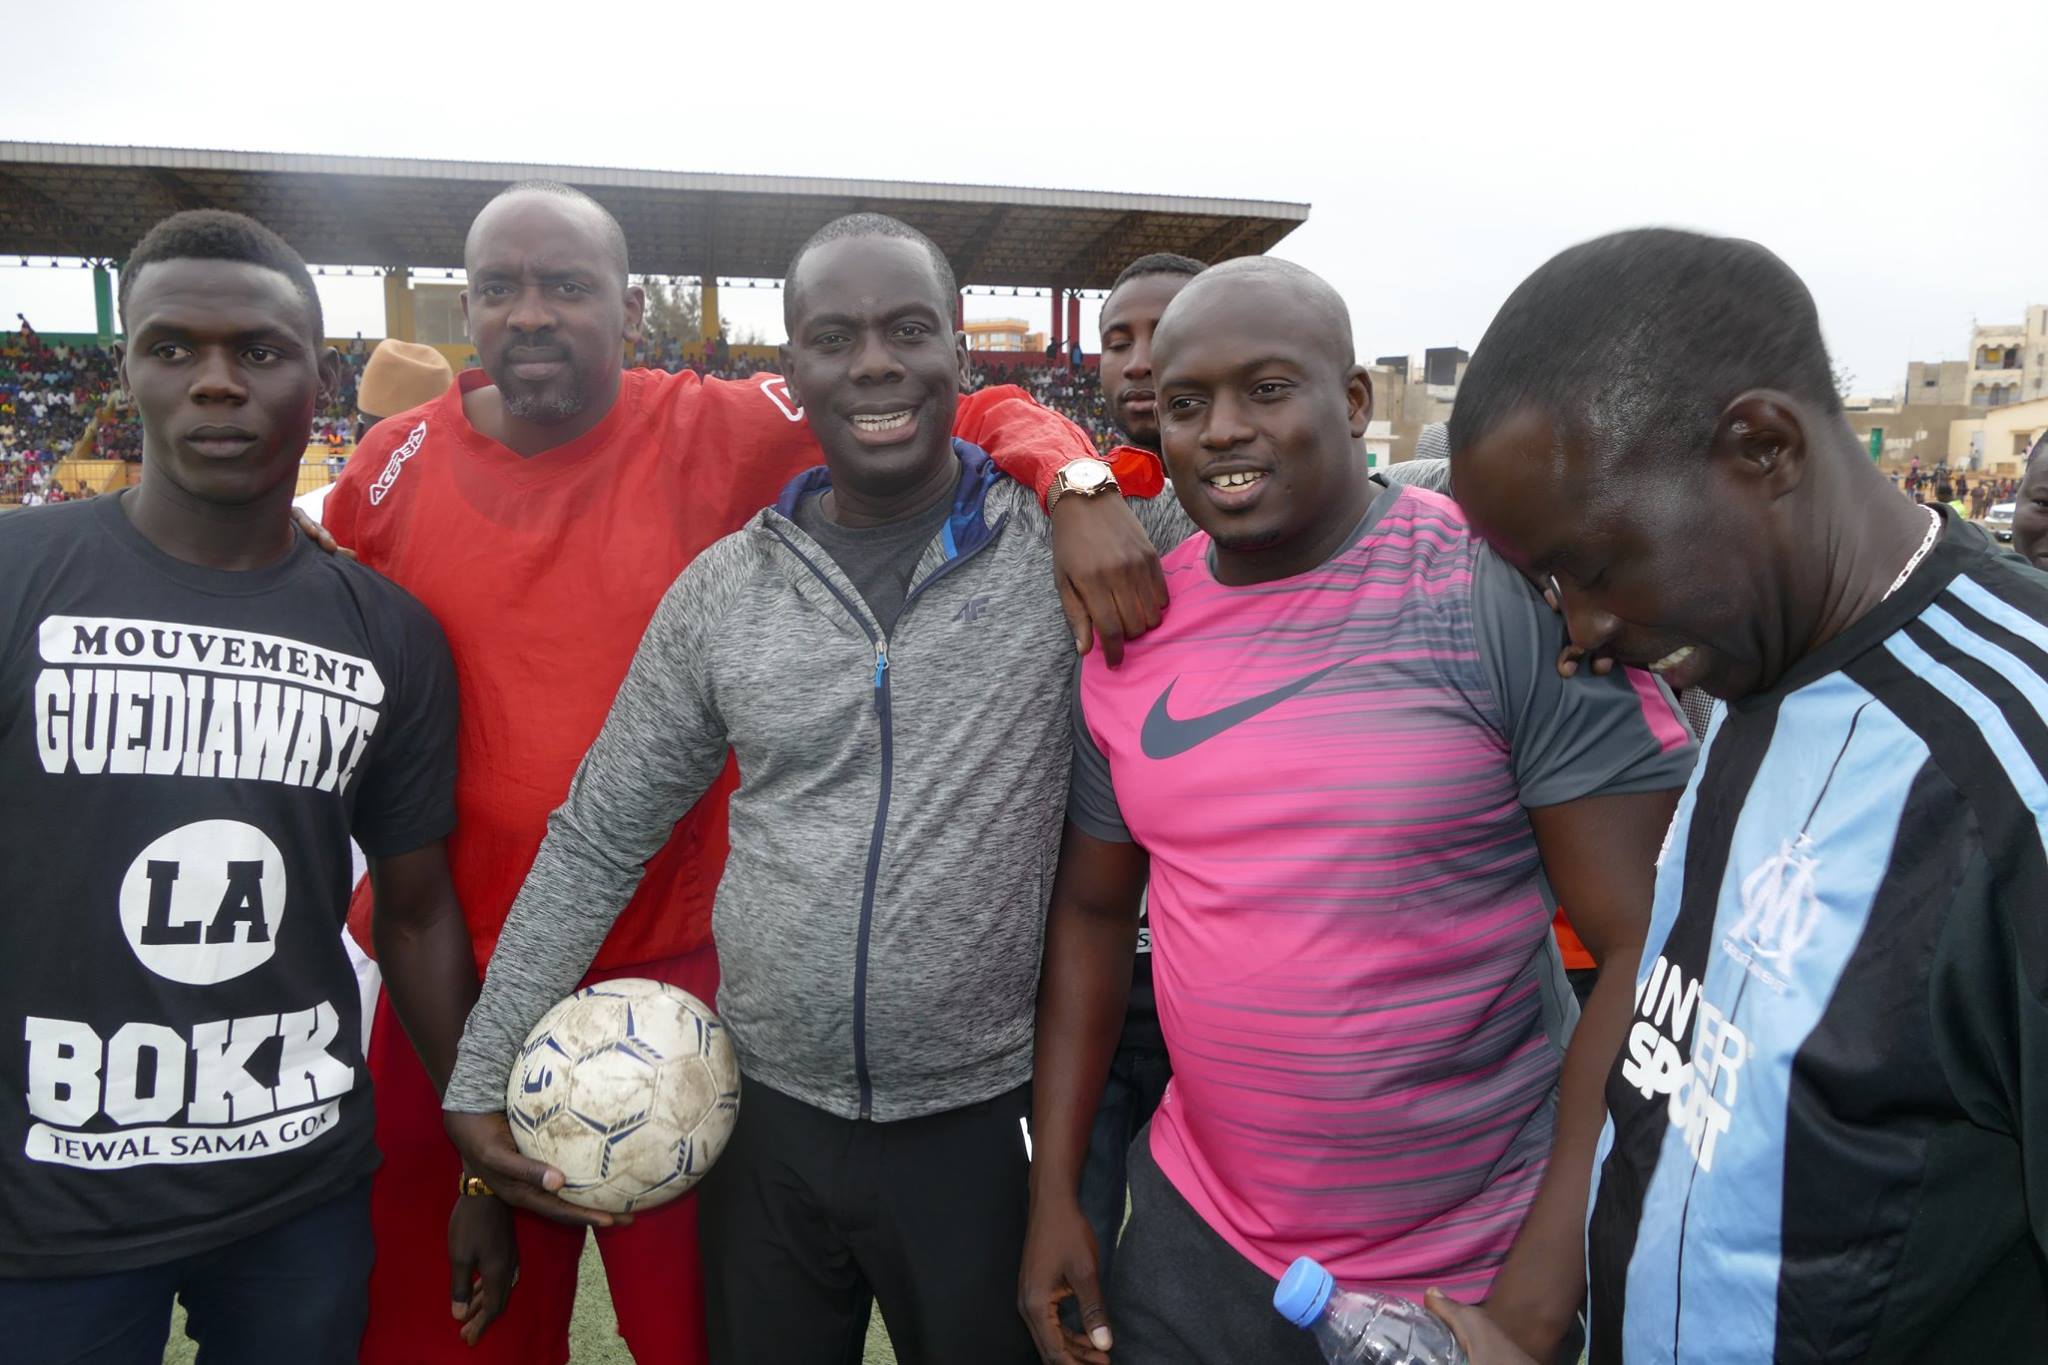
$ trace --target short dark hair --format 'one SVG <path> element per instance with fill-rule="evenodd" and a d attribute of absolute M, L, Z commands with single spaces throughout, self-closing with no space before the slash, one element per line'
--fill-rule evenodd
<path fill-rule="evenodd" d="M 1618 232 L 1569 248 L 1538 268 L 1508 297 L 1470 359 L 1449 421 L 1453 457 L 1526 405 L 1542 410 L 1561 426 L 1597 443 L 1599 459 L 1698 455 L 1708 448 L 1726 404 L 1752 387 L 1781 390 L 1836 415 L 1842 410 L 1812 297 L 1797 275 L 1777 256 L 1754 242 L 1667 229 Z"/>
<path fill-rule="evenodd" d="M 1128 264 L 1116 278 L 1109 292 L 1113 293 L 1128 281 L 1142 276 L 1158 274 L 1172 274 L 1192 277 L 1200 274 L 1208 268 L 1206 264 L 1191 257 L 1174 253 L 1152 253 L 1139 257 Z"/>
<path fill-rule="evenodd" d="M 1949 481 L 1938 481 L 1935 487 L 1936 498 L 1942 502 L 1948 502 L 1954 499 L 1955 495 L 1954 487 Z"/>
<path fill-rule="evenodd" d="M 600 219 L 607 246 L 614 258 L 621 281 L 629 280 L 629 259 L 627 238 L 618 220 L 605 206 L 586 192 L 564 182 L 544 179 L 529 179 L 512 183 L 493 196 L 485 208 L 505 198 L 521 194 L 542 194 L 577 202 L 594 210 Z"/>
<path fill-rule="evenodd" d="M 853 213 L 830 221 L 813 233 L 794 253 L 785 272 L 784 307 L 786 327 L 792 319 L 793 284 L 800 262 L 815 248 L 837 241 L 868 237 L 891 238 L 913 242 L 923 248 L 931 259 L 943 294 L 949 301 L 957 298 L 958 288 L 952 267 L 944 253 L 927 235 L 899 219 L 876 213 Z"/>
<path fill-rule="evenodd" d="M 130 252 L 120 271 L 118 299 L 125 331 L 128 300 L 134 284 L 148 266 L 176 259 L 220 260 L 246 263 L 277 271 L 287 277 L 306 303 L 315 346 L 324 341 L 324 316 L 315 285 L 303 258 L 279 234 L 252 218 L 229 211 L 206 209 L 180 212 L 160 221 L 147 231 Z"/>

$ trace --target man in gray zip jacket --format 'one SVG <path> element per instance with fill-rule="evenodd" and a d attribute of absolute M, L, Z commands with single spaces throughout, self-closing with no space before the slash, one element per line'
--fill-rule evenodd
<path fill-rule="evenodd" d="M 604 728 L 578 771 L 502 933 L 443 1103 L 468 1167 L 495 1183 L 521 1178 L 501 1110 L 515 1052 L 538 1017 L 576 984 L 670 828 L 736 752 L 742 781 L 730 805 L 731 851 L 713 912 L 723 976 L 718 1001 L 746 1077 L 737 1129 L 699 1193 L 712 1361 L 838 1362 L 856 1357 L 877 1299 L 901 1362 L 1027 1362 L 1037 1357 L 1013 1303 L 1027 1208 L 1027 1138 L 1035 997 L 1047 902 L 1064 819 L 1076 653 L 1053 581 L 1047 515 L 976 448 L 948 436 L 968 353 L 950 325 L 956 289 L 943 255 L 896 220 L 860 214 L 822 228 L 789 268 L 785 372 L 827 456 L 741 531 L 711 546 L 677 579 L 655 614 Z M 1191 526 L 1173 496 L 1131 503 L 1156 544 L 1177 544 Z"/>

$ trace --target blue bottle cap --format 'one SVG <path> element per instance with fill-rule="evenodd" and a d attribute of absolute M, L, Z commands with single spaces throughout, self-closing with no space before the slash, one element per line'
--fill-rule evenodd
<path fill-rule="evenodd" d="M 1319 1319 L 1334 1290 L 1334 1279 L 1330 1272 L 1311 1257 L 1300 1257 L 1293 1262 L 1280 1281 L 1273 1296 L 1274 1307 L 1283 1317 L 1299 1328 L 1308 1329 Z"/>

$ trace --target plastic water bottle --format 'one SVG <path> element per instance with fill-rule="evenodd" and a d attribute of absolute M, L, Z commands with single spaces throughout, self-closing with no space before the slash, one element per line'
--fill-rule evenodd
<path fill-rule="evenodd" d="M 1399 1297 L 1336 1289 L 1332 1274 L 1312 1258 L 1302 1256 L 1291 1265 L 1274 1292 L 1274 1308 L 1291 1323 L 1313 1333 L 1329 1365 L 1468 1365 L 1448 1326 L 1421 1305 Z"/>

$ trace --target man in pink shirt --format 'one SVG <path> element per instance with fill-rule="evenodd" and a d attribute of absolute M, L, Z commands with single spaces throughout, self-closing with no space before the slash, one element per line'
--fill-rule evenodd
<path fill-rule="evenodd" d="M 1164 456 L 1179 498 L 1202 531 L 1162 559 L 1173 607 L 1112 673 L 1086 660 L 1078 688 L 1070 820 L 1050 917 L 1038 1019 L 1032 1208 L 1021 1303 L 1047 1360 L 1150 1362 L 1312 1362 L 1317 1347 L 1271 1310 L 1273 1281 L 1296 1255 L 1316 1256 L 1345 1284 L 1420 1297 L 1429 1286 L 1480 1298 L 1532 1355 L 1547 1356 L 1570 1334 L 1583 1285 L 1582 1220 L 1606 1072 L 1626 1028 L 1659 842 L 1695 752 L 1667 691 L 1647 673 L 1559 676 L 1557 618 L 1519 574 L 1470 538 L 1455 503 L 1371 478 L 1358 447 L 1373 400 L 1341 300 L 1317 277 L 1284 263 L 1256 258 L 1208 270 L 1170 303 L 1153 343 Z M 1149 890 L 1157 1003 L 1175 1078 L 1132 1156 L 1132 1210 L 1105 1305 L 1075 1187 L 1124 1005 L 1140 889 Z M 1567 1051 L 1549 1028 L 1546 878 L 1607 970 Z M 1086 1336 L 1059 1328 L 1059 1300 L 1072 1295 Z"/>

